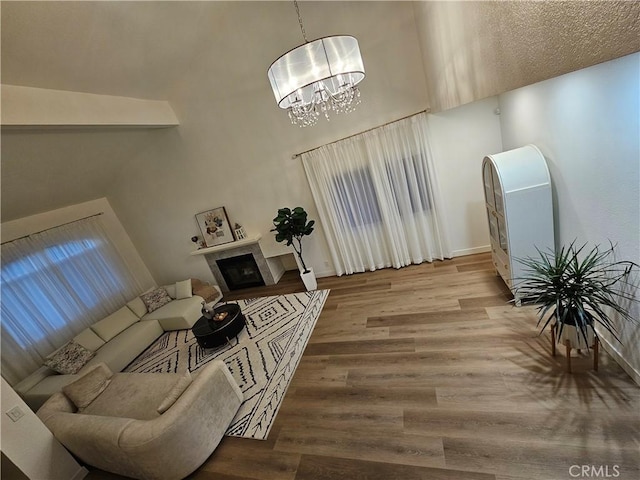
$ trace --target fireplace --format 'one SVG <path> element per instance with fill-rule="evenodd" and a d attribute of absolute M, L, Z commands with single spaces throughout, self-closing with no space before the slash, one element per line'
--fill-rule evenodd
<path fill-rule="evenodd" d="M 229 289 L 233 290 L 266 285 L 253 254 L 247 254 L 216 260 L 215 261 Z"/>
<path fill-rule="evenodd" d="M 199 249 L 190 255 L 203 255 L 214 277 L 215 281 L 223 293 L 233 290 L 227 283 L 228 280 L 236 284 L 234 288 L 246 288 L 250 286 L 275 285 L 285 271 L 281 261 L 278 257 L 266 259 L 259 244 L 260 234 L 252 237 L 213 247 Z M 238 260 L 248 257 L 253 257 L 238 271 L 236 267 L 234 272 L 227 271 L 224 276 L 221 270 L 227 265 L 225 261 L 230 259 L 232 267 Z M 255 272 L 256 264 L 258 273 Z"/>

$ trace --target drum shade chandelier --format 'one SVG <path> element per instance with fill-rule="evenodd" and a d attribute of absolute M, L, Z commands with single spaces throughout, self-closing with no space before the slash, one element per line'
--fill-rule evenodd
<path fill-rule="evenodd" d="M 275 97 L 279 107 L 287 110 L 292 123 L 302 127 L 316 124 L 321 112 L 329 121 L 329 112 L 346 113 L 353 111 L 360 102 L 360 94 L 357 84 L 366 77 L 357 39 L 351 36 L 328 36 L 309 42 L 306 36 L 297 1 L 293 0 L 303 38 L 305 43 L 282 55 L 268 68 L 268 76 Z"/>

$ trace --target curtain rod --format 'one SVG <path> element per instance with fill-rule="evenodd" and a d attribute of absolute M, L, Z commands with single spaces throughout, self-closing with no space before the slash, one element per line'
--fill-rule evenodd
<path fill-rule="evenodd" d="M 363 134 L 371 131 L 391 124 L 418 115 L 422 113 L 430 113 L 431 109 L 427 107 L 427 109 L 408 115 L 392 121 L 387 122 L 383 124 L 348 136 L 328 143 L 299 153 L 293 154 L 291 158 L 295 159 L 303 155 L 319 148 L 322 146 L 334 144 L 341 141 Z"/>
<path fill-rule="evenodd" d="M 74 220 L 46 229 L 42 230 L 26 235 L 1 243 L 0 245 L 11 243 L 15 241 L 30 237 L 49 230 L 63 226 L 74 223 L 94 217 L 99 216 L 104 214 L 104 212 L 100 212 L 95 214 L 84 217 Z"/>

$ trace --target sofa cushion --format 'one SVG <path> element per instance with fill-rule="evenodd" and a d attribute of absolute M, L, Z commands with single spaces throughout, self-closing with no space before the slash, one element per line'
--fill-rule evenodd
<path fill-rule="evenodd" d="M 187 279 L 182 281 L 176 282 L 175 286 L 176 294 L 175 298 L 178 299 L 190 298 L 192 295 L 192 287 L 191 280 Z"/>
<path fill-rule="evenodd" d="M 141 321 L 150 320 L 158 320 L 165 331 L 191 328 L 201 316 L 201 312 L 203 299 L 195 295 L 190 298 L 172 301 L 156 311 L 147 314 Z"/>
<path fill-rule="evenodd" d="M 80 375 L 63 375 L 53 374 L 43 379 L 25 393 L 21 393 L 21 395 L 30 408 L 34 411 L 38 410 L 54 393 L 61 391 L 63 387 L 80 377 Z"/>
<path fill-rule="evenodd" d="M 120 372 L 158 338 L 165 332 L 157 321 L 141 321 L 135 323 L 104 345 L 101 349 L 97 351 L 95 356 L 79 373 L 84 374 L 89 368 L 98 363 L 103 362 L 114 372 Z"/>
<path fill-rule="evenodd" d="M 149 373 L 145 374 L 133 373 L 114 374 L 108 387 L 82 413 L 101 416 L 132 418 L 138 420 L 150 420 L 160 416 L 156 408 L 174 387 L 182 375 L 166 373 Z"/>
<path fill-rule="evenodd" d="M 99 363 L 93 367 L 78 379 L 66 385 L 62 389 L 63 393 L 69 398 L 78 409 L 81 412 L 103 392 L 107 387 L 113 374 L 104 363 Z"/>
<path fill-rule="evenodd" d="M 146 306 L 140 297 L 137 297 L 130 301 L 126 305 L 139 319 L 143 316 L 148 312 Z"/>
<path fill-rule="evenodd" d="M 101 337 L 105 342 L 109 342 L 113 338 L 139 320 L 139 319 L 128 307 L 124 306 L 115 312 L 92 325 L 91 329 Z"/>
<path fill-rule="evenodd" d="M 45 359 L 44 365 L 61 374 L 76 374 L 95 354 L 81 345 L 72 341 L 70 341 L 62 347 L 57 350 Z"/>
<path fill-rule="evenodd" d="M 169 303 L 172 299 L 164 288 L 160 287 L 150 292 L 144 294 L 140 296 L 140 297 L 146 306 L 148 312 L 150 313 Z"/>
<path fill-rule="evenodd" d="M 104 345 L 105 341 L 100 338 L 91 328 L 87 328 L 75 337 L 74 336 L 73 341 L 81 345 L 87 349 L 94 352 Z"/>
<path fill-rule="evenodd" d="M 37 385 L 48 377 L 54 375 L 58 376 L 53 370 L 48 367 L 43 365 L 27 377 L 18 383 L 13 385 L 13 389 L 19 394 L 24 397 L 26 393 L 31 390 Z"/>
<path fill-rule="evenodd" d="M 163 400 L 157 408 L 157 413 L 162 414 L 168 410 L 177 400 L 192 382 L 192 378 L 190 372 L 187 370 L 179 379 L 176 383 L 172 389 Z"/>

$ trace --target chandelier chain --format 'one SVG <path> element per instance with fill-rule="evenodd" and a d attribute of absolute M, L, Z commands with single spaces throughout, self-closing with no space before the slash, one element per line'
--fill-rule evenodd
<path fill-rule="evenodd" d="M 299 0 L 293 0 L 301 33 L 305 43 L 289 51 L 280 57 L 269 67 L 268 77 L 279 107 L 287 110 L 292 123 L 304 127 L 316 124 L 320 115 L 329 120 L 329 113 L 342 114 L 352 112 L 360 102 L 360 92 L 357 85 L 365 76 L 363 64 L 357 40 L 353 36 L 343 35 L 334 35 L 320 38 L 310 42 L 307 37 L 299 7 Z"/>
<path fill-rule="evenodd" d="M 308 41 L 301 17 L 297 0 L 294 0 L 294 4 L 296 11 L 298 19 L 299 24 L 303 38 L 306 44 Z"/>

